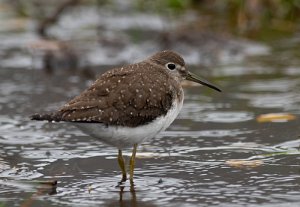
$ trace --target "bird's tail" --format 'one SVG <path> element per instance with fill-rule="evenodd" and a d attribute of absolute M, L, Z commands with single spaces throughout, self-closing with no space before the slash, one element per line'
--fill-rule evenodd
<path fill-rule="evenodd" d="M 57 122 L 62 121 L 61 116 L 56 113 L 51 113 L 47 114 L 35 114 L 30 116 L 31 121 L 32 120 L 43 121 L 54 122 L 52 121 Z"/>

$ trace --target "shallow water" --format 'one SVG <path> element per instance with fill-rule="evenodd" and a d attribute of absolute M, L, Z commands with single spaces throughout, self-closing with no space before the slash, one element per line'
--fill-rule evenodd
<path fill-rule="evenodd" d="M 186 86 L 184 107 L 179 116 L 166 132 L 143 144 L 138 148 L 135 176 L 135 192 L 130 191 L 128 183 L 120 187 L 115 187 L 121 178 L 116 158 L 117 150 L 85 135 L 76 128 L 66 123 L 50 123 L 30 121 L 28 116 L 35 113 L 54 110 L 89 86 L 91 82 L 78 71 L 65 70 L 59 66 L 50 74 L 41 69 L 41 51 L 31 46 L 40 39 L 32 32 L 32 22 L 21 24 L 21 28 L 15 28 L 14 24 L 8 24 L 11 14 L 1 16 L 0 40 L 0 207 L 13 206 L 180 206 L 186 207 L 215 205 L 216 206 L 300 206 L 300 161 L 299 157 L 300 139 L 300 79 L 299 36 L 278 41 L 269 46 L 246 41 L 232 39 L 210 34 L 195 33 L 188 31 L 184 34 L 180 34 L 181 23 L 193 20 L 194 14 L 175 19 L 163 17 L 153 14 L 129 14 L 124 11 L 113 12 L 106 8 L 101 9 L 80 7 L 66 13 L 49 32 L 59 39 L 69 41 L 79 54 L 81 66 L 92 66 L 91 70 L 99 74 L 116 65 L 141 59 L 162 48 L 162 32 L 169 32 L 169 47 L 183 54 L 187 63 L 195 73 L 204 76 L 221 87 L 223 92 L 219 93 L 203 87 Z M 259 122 L 260 115 L 270 113 L 285 113 L 296 119 Z M 58 180 L 57 187 L 39 183 Z M 210 66 L 210 69 L 199 69 L 198 65 Z M 124 154 L 130 157 L 130 148 Z M 48 47 L 54 47 L 55 43 L 50 43 Z M 43 41 L 42 47 L 48 45 Z M 107 67 L 97 65 L 112 65 Z"/>
<path fill-rule="evenodd" d="M 91 82 L 68 71 L 59 71 L 50 75 L 41 70 L 30 70 L 1 68 L 0 73 L 0 187 L 0 206 L 138 206 L 242 206 L 246 205 L 277 206 L 300 206 L 300 167 L 299 151 L 300 141 L 299 137 L 300 125 L 299 117 L 300 111 L 300 65 L 296 56 L 289 52 L 293 47 L 281 49 L 287 42 L 283 41 L 272 47 L 272 53 L 263 57 L 252 57 L 240 64 L 222 66 L 212 69 L 210 79 L 222 87 L 224 93 L 218 93 L 205 88 L 190 86 L 185 88 L 185 103 L 182 111 L 177 119 L 166 132 L 160 134 L 154 139 L 141 145 L 138 150 L 135 177 L 135 192 L 131 192 L 128 183 L 121 187 L 115 187 L 120 177 L 116 159 L 117 150 L 83 134 L 73 126 L 63 123 L 55 124 L 30 121 L 27 117 L 33 113 L 55 109 L 87 87 Z M 260 114 L 283 112 L 297 116 L 295 120 L 287 121 L 259 123 L 256 119 Z M 238 159 L 256 162 L 247 166 L 229 164 L 232 159 Z M 53 188 L 33 181 L 45 181 L 58 180 L 58 185 Z M 105 69 L 97 68 L 97 72 L 101 74 Z M 200 74 L 205 72 L 194 69 L 194 72 Z M 281 64 L 283 59 L 291 60 Z M 130 155 L 130 149 L 124 155 Z"/>

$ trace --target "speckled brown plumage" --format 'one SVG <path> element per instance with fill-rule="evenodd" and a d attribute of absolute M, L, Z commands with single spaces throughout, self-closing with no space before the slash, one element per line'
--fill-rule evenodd
<path fill-rule="evenodd" d="M 43 115 L 33 115 L 32 119 L 39 120 L 77 122 L 98 122 L 108 125 L 112 125 L 133 127 L 146 124 L 160 116 L 165 115 L 172 106 L 172 103 L 175 99 L 182 100 L 183 94 L 180 81 L 169 75 L 169 71 L 164 67 L 168 62 L 172 62 L 184 66 L 184 61 L 180 56 L 173 52 L 169 51 L 164 51 L 150 57 L 149 59 L 135 64 L 125 66 L 121 68 L 115 68 L 103 74 L 86 90 L 81 94 L 66 104 L 55 113 Z"/>

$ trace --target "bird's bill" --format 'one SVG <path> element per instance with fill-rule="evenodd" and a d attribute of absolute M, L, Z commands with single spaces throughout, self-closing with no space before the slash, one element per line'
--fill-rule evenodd
<path fill-rule="evenodd" d="M 219 88 L 208 81 L 190 72 L 189 71 L 186 77 L 186 81 L 187 80 L 198 83 L 213 89 L 217 91 L 221 92 L 221 88 L 220 90 Z"/>

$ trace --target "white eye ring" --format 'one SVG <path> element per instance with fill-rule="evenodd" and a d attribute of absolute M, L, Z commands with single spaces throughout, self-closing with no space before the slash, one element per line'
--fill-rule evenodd
<path fill-rule="evenodd" d="M 171 62 L 169 63 L 167 63 L 166 66 L 168 69 L 172 70 L 176 69 L 176 64 L 175 64 Z"/>

